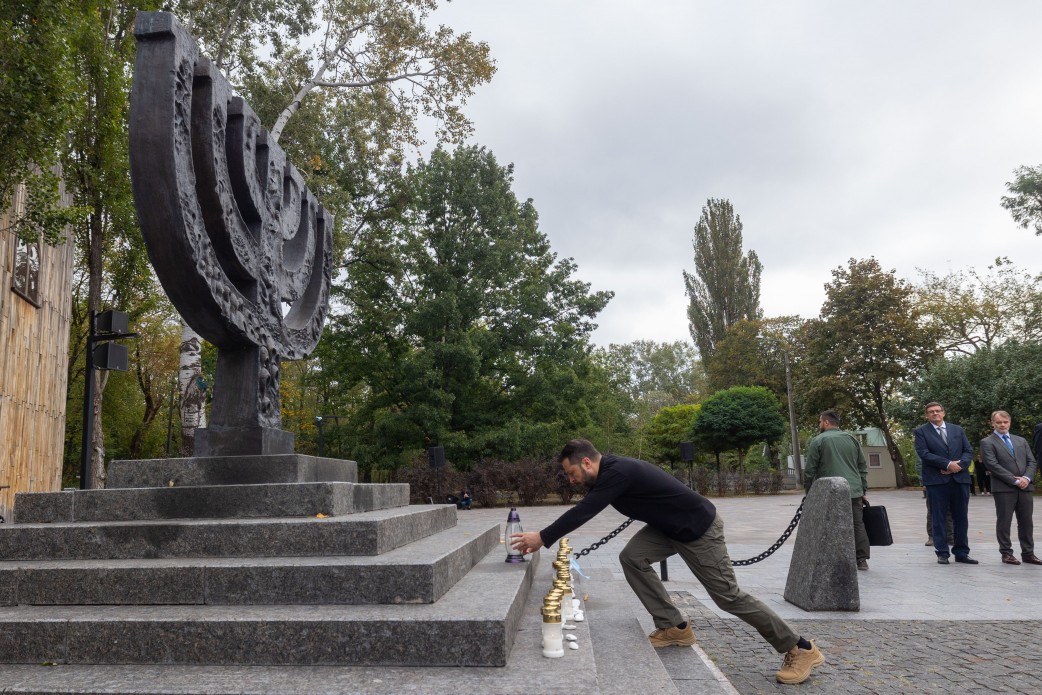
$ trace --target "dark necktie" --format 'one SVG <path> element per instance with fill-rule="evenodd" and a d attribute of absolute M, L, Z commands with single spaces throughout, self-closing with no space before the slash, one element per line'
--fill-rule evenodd
<path fill-rule="evenodd" d="M 1007 433 L 1000 436 L 1004 442 L 1006 447 L 1011 455 L 1015 453 L 1010 439 Z"/>
<path fill-rule="evenodd" d="M 938 427 L 937 429 L 938 433 L 946 445 L 948 442 L 945 429 L 944 427 Z"/>

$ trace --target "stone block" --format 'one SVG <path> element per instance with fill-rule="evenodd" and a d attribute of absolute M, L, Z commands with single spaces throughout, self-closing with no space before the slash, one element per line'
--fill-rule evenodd
<path fill-rule="evenodd" d="M 784 599 L 807 611 L 859 611 L 860 604 L 849 485 L 842 477 L 827 477 L 815 480 L 806 499 L 792 555 L 784 593 Z"/>
<path fill-rule="evenodd" d="M 0 558 L 7 560 L 119 559 L 178 557 L 280 557 L 338 555 L 378 555 L 454 526 L 456 522 L 456 509 L 449 505 L 419 505 L 325 518 L 301 518 L 155 521 L 0 525 Z"/>
<path fill-rule="evenodd" d="M 327 515 L 335 516 L 408 505 L 409 487 L 406 483 L 381 485 L 333 482 L 256 485 L 233 485 L 186 487 L 124 488 L 20 494 L 16 508 L 16 518 L 19 523 L 82 522 L 204 518 L 253 518 Z"/>
<path fill-rule="evenodd" d="M 436 603 L 419 605 L 223 606 L 45 606 L 0 608 L 0 663 L 38 663 L 45 660 L 75 664 L 267 665 L 504 666 L 515 638 L 538 560 L 517 564 L 506 564 L 498 546 Z"/>
<path fill-rule="evenodd" d="M 183 486 L 320 482 L 357 482 L 357 462 L 295 454 L 280 455 L 232 456 L 138 460 L 114 460 L 108 465 L 107 488 L 131 488 Z"/>

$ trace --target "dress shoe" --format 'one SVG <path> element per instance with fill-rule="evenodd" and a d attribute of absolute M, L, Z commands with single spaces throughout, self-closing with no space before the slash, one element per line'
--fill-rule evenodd
<path fill-rule="evenodd" d="M 937 559 L 937 563 L 939 564 L 946 565 L 950 564 L 948 557 L 938 557 Z"/>
<path fill-rule="evenodd" d="M 1042 559 L 1040 559 L 1033 553 L 1022 553 L 1022 559 L 1024 563 L 1035 565 L 1042 565 Z"/>
<path fill-rule="evenodd" d="M 975 565 L 979 564 L 979 562 L 972 558 L 967 555 L 967 556 L 956 557 L 955 561 L 958 563 L 968 564 Z"/>
<path fill-rule="evenodd" d="M 933 545 L 933 541 L 931 540 L 929 540 L 923 545 L 927 546 L 931 546 Z"/>
<path fill-rule="evenodd" d="M 1019 565 L 1022 563 L 1016 559 L 1012 553 L 1004 553 L 1002 556 L 1002 562 L 1005 564 L 1015 565 Z"/>

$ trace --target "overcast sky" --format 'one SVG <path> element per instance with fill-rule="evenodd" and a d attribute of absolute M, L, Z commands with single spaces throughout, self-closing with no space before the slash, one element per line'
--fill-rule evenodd
<path fill-rule="evenodd" d="M 1016 226 L 999 202 L 1015 166 L 1042 164 L 1042 2 L 899 1 L 837 2 L 832 0 L 755 2 L 565 0 L 455 0 L 437 11 L 434 19 L 489 43 L 499 71 L 466 106 L 477 128 L 472 142 L 488 147 L 502 164 L 515 164 L 515 194 L 534 200 L 542 229 L 559 255 L 575 258 L 581 278 L 616 296 L 599 318 L 594 343 L 689 340 L 682 270 L 693 271 L 692 232 L 707 197 L 729 198 L 744 224 L 744 248 L 756 250 L 763 265 L 761 303 L 766 315 L 818 316 L 830 271 L 854 257 L 876 256 L 884 267 L 914 281 L 917 267 L 939 272 L 987 266 L 999 255 L 1034 273 L 1042 272 L 1042 239 Z"/>

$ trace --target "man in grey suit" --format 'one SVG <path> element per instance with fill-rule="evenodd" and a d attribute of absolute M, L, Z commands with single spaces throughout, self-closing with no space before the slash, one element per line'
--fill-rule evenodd
<path fill-rule="evenodd" d="M 933 520 L 933 540 L 938 564 L 948 565 L 950 553 L 945 531 L 947 514 L 951 512 L 954 534 L 954 543 L 951 549 L 957 563 L 978 564 L 969 554 L 968 537 L 968 506 L 970 481 L 969 466 L 973 458 L 973 450 L 962 428 L 957 425 L 945 422 L 945 410 L 938 402 L 929 402 L 925 408 L 925 416 L 928 422 L 914 430 L 915 452 L 922 461 L 922 481 L 926 488 Z"/>
<path fill-rule="evenodd" d="M 1035 565 L 1042 565 L 1042 561 L 1033 553 L 1033 508 L 1032 483 L 1037 467 L 1037 461 L 1025 439 L 1009 433 L 1011 419 L 1007 412 L 999 410 L 992 414 L 991 420 L 994 430 L 993 434 L 981 440 L 981 457 L 992 476 L 992 492 L 997 512 L 996 533 L 1003 564 L 1020 565 L 1013 553 L 1010 534 L 1012 519 L 1015 513 L 1018 526 L 1018 536 L 1023 562 Z"/>

